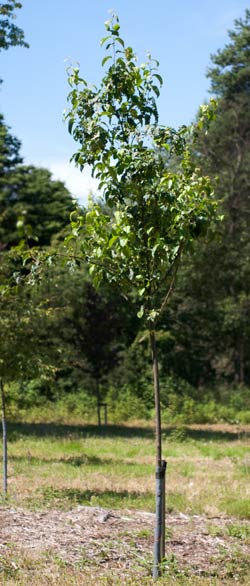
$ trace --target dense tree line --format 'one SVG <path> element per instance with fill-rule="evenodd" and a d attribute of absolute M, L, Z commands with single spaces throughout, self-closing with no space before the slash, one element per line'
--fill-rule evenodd
<path fill-rule="evenodd" d="M 0 120 L 0 283 L 1 292 L 0 378 L 11 386 L 15 382 L 15 399 L 19 407 L 45 400 L 54 401 L 84 391 L 85 401 L 107 400 L 114 414 L 151 416 L 153 406 L 150 366 L 150 351 L 146 337 L 139 324 L 136 300 L 123 298 L 118 290 L 107 284 L 96 290 L 83 264 L 79 267 L 69 257 L 62 263 L 65 252 L 63 240 L 69 229 L 69 216 L 75 206 L 70 194 L 62 182 L 53 180 L 48 170 L 22 165 L 21 146 L 1 115 Z M 218 114 L 207 131 L 200 130 L 197 146 L 192 156 L 204 174 L 211 176 L 223 220 L 209 231 L 208 235 L 184 257 L 172 300 L 161 319 L 158 339 L 162 379 L 162 404 L 170 419 L 183 412 L 187 420 L 192 410 L 205 419 L 205 409 L 199 414 L 198 404 L 224 402 L 247 410 L 247 394 L 240 390 L 250 385 L 250 238 L 250 206 L 250 12 L 246 11 L 244 18 L 236 20 L 234 30 L 229 32 L 229 44 L 210 58 L 212 62 L 207 74 L 211 83 L 211 91 L 218 99 Z M 34 247 L 50 251 L 54 266 L 46 265 L 41 283 L 20 291 L 14 287 L 6 297 L 5 284 L 13 275 L 18 288 L 18 274 L 28 272 L 21 261 L 20 246 L 30 250 Z M 17 42 L 23 45 L 24 37 L 17 32 Z M 2 40 L 2 49 L 9 42 Z"/>
<path fill-rule="evenodd" d="M 225 48 L 212 56 L 212 65 L 208 71 L 212 91 L 218 99 L 218 110 L 216 119 L 212 124 L 207 134 L 201 133 L 199 139 L 199 151 L 194 154 L 202 168 L 213 180 L 216 193 L 224 219 L 214 240 L 203 242 L 202 250 L 197 251 L 184 269 L 182 287 L 185 300 L 179 308 L 183 313 L 183 319 L 188 314 L 197 334 L 192 344 L 194 360 L 198 360 L 196 367 L 191 370 L 196 379 L 191 381 L 197 384 L 211 380 L 223 380 L 233 383 L 250 384 L 249 340 L 249 249 L 250 217 L 249 213 L 250 163 L 250 92 L 249 77 L 250 55 L 250 12 L 246 11 L 245 18 L 236 21 L 234 30 L 229 33 L 230 42 Z"/>

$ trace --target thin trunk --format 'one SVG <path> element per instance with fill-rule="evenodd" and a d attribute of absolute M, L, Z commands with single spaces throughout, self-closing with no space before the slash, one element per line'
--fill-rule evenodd
<path fill-rule="evenodd" d="M 0 379 L 1 402 L 2 404 L 2 426 L 3 448 L 3 492 L 5 496 L 7 493 L 7 464 L 8 460 L 7 449 L 7 432 L 6 411 L 4 387 L 4 385 L 2 379 Z"/>
<path fill-rule="evenodd" d="M 98 426 L 101 426 L 101 415 L 100 398 L 100 394 L 99 381 L 97 378 L 96 383 L 96 388 L 97 406 L 97 412 Z"/>
<path fill-rule="evenodd" d="M 159 372 L 156 343 L 155 330 L 150 330 L 150 338 L 152 355 L 154 386 L 155 406 L 156 417 L 155 428 L 156 452 L 156 513 L 155 526 L 154 549 L 154 556 L 153 577 L 156 581 L 161 574 L 161 564 L 162 560 L 165 555 L 165 480 L 166 462 L 162 461 L 162 445 L 161 422 L 160 393 Z"/>
<path fill-rule="evenodd" d="M 107 405 L 105 402 L 104 407 L 104 422 L 106 426 L 108 423 L 108 416 L 107 409 Z"/>
<path fill-rule="evenodd" d="M 155 331 L 150 329 L 150 338 L 152 355 L 153 371 L 154 387 L 155 409 L 156 416 L 155 425 L 156 454 L 156 467 L 161 467 L 162 455 L 162 449 L 161 426 L 161 421 L 160 398 L 159 371 L 157 353 Z"/>
<path fill-rule="evenodd" d="M 234 379 L 237 384 L 244 384 L 245 380 L 245 358 L 244 337 L 242 336 L 237 336 L 235 339 L 235 344 L 233 352 L 234 366 Z"/>
<path fill-rule="evenodd" d="M 239 342 L 239 382 L 242 384 L 244 384 L 245 380 L 245 370 L 244 357 L 245 359 L 244 352 L 244 339 L 241 335 Z"/>

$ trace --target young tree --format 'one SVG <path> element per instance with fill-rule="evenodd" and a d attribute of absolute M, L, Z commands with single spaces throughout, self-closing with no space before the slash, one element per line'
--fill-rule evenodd
<path fill-rule="evenodd" d="M 159 125 L 156 101 L 162 81 L 157 69 L 159 64 L 148 56 L 147 62 L 139 66 L 133 49 L 125 46 L 119 32 L 120 27 L 118 18 L 114 16 L 106 25 L 107 35 L 102 41 L 108 52 L 101 64 L 107 68 L 99 88 L 89 85 L 80 77 L 78 68 L 73 68 L 69 75 L 69 82 L 73 89 L 68 97 L 72 107 L 67 115 L 69 122 L 69 130 L 80 144 L 79 149 L 72 157 L 82 170 L 86 164 L 92 165 L 93 173 L 98 179 L 109 214 L 103 212 L 103 208 L 92 201 L 85 216 L 76 214 L 72 219 L 73 237 L 83 231 L 82 255 L 88 262 L 96 283 L 104 279 L 119 285 L 122 293 L 128 295 L 132 292 L 142 301 L 138 315 L 147 322 L 152 352 L 156 421 L 156 524 L 153 574 L 155 578 L 159 577 L 161 560 L 164 555 L 164 499 L 163 494 L 165 463 L 162 457 L 160 392 L 156 342 L 157 322 L 170 297 L 183 250 L 192 245 L 193 240 L 204 231 L 215 213 L 215 204 L 208 178 L 202 176 L 191 164 L 188 145 L 193 131 L 182 126 L 178 131 Z M 208 117 L 212 115 L 209 107 L 202 107 L 199 125 Z M 174 171 L 170 161 L 179 158 L 178 170 Z"/>
<path fill-rule="evenodd" d="M 57 318 L 56 312 L 52 311 L 47 298 L 41 299 L 40 292 L 36 287 L 30 288 L 23 285 L 19 287 L 9 286 L 10 276 L 14 269 L 16 258 L 15 250 L 13 253 L 2 252 L 0 256 L 0 313 L 1 317 L 0 340 L 0 401 L 2 408 L 3 447 L 3 464 L 4 468 L 3 483 L 3 492 L 7 493 L 7 425 L 6 406 L 8 406 L 8 386 L 14 382 L 22 382 L 25 389 L 25 382 L 39 376 L 45 381 L 52 380 L 63 364 L 65 347 L 57 335 L 55 324 Z"/>
<path fill-rule="evenodd" d="M 7 492 L 7 432 L 5 402 L 6 386 L 9 382 L 32 377 L 36 371 L 40 373 L 46 369 L 46 361 L 50 369 L 55 355 L 58 362 L 57 344 L 52 344 L 54 336 L 53 328 L 49 337 L 45 325 L 49 323 L 46 314 L 47 299 L 35 303 L 34 292 L 26 294 L 23 287 L 16 288 L 16 274 L 24 280 L 30 270 L 23 260 L 21 252 L 29 256 L 25 241 L 18 246 L 23 235 L 29 235 L 28 244 L 49 246 L 54 236 L 60 238 L 59 233 L 68 226 L 70 212 L 73 208 L 73 200 L 62 182 L 52 180 L 49 170 L 22 166 L 19 140 L 12 136 L 0 114 L 0 311 L 1 317 L 0 340 L 0 399 L 2 406 L 4 461 L 4 492 Z"/>

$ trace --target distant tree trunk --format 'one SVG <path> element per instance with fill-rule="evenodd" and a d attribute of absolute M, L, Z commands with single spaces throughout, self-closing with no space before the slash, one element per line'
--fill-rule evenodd
<path fill-rule="evenodd" d="M 3 380 L 1 378 L 0 381 L 1 400 L 2 406 L 2 426 L 3 448 L 3 492 L 5 496 L 7 493 L 7 464 L 8 460 L 7 449 L 7 429 L 6 414 L 5 397 Z"/>
<path fill-rule="evenodd" d="M 97 412 L 98 426 L 101 426 L 101 415 L 100 398 L 100 394 L 99 379 L 96 379 L 96 388 L 97 406 Z"/>
<path fill-rule="evenodd" d="M 155 408 L 156 415 L 155 428 L 156 452 L 156 515 L 155 526 L 154 549 L 154 555 L 153 578 L 156 579 L 161 575 L 161 569 L 160 565 L 163 557 L 165 557 L 165 478 L 166 462 L 162 460 L 162 441 L 161 418 L 160 393 L 159 374 L 159 370 L 157 352 L 155 331 L 150 329 L 150 337 L 152 357 L 154 386 Z"/>
<path fill-rule="evenodd" d="M 244 384 L 245 380 L 245 366 L 244 362 L 245 362 L 244 342 L 244 338 L 241 336 L 239 340 L 239 382 L 242 384 Z"/>
<path fill-rule="evenodd" d="M 245 356 L 244 337 L 242 336 L 237 336 L 236 341 L 235 339 L 234 358 L 234 367 L 235 371 L 234 376 L 235 382 L 243 385 L 245 381 Z"/>

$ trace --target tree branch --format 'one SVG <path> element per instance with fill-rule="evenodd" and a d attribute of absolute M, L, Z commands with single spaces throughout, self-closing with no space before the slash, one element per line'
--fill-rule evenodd
<path fill-rule="evenodd" d="M 179 248 L 179 249 L 173 265 L 170 268 L 165 276 L 165 280 L 169 274 L 173 271 L 173 275 L 170 284 L 169 288 L 165 297 L 162 303 L 158 312 L 157 313 L 157 317 L 156 321 L 157 321 L 164 310 L 167 304 L 169 298 L 172 292 L 176 277 L 177 272 L 179 265 L 181 257 L 181 254 L 183 250 L 184 245 L 183 242 Z"/>

